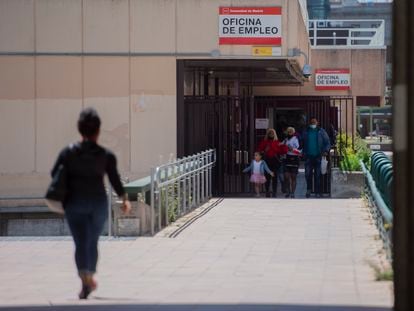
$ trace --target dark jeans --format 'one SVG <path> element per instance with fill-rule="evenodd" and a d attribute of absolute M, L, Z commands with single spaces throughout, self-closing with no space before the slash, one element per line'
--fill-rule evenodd
<path fill-rule="evenodd" d="M 307 191 L 310 192 L 312 191 L 313 180 L 315 180 L 315 193 L 320 194 L 321 192 L 321 184 L 320 186 L 321 180 L 321 156 L 311 157 L 313 156 L 308 156 L 305 163 L 305 172 L 307 187 Z"/>
<path fill-rule="evenodd" d="M 100 198 L 98 199 L 77 199 L 71 200 L 65 204 L 65 215 L 75 243 L 75 259 L 77 267 L 79 273 L 95 273 L 98 257 L 98 241 L 103 229 L 107 216 L 107 198 Z"/>
<path fill-rule="evenodd" d="M 266 158 L 265 161 L 271 171 L 275 173 L 274 174 L 273 178 L 269 173 L 265 172 L 266 181 L 265 186 L 266 193 L 269 193 L 270 183 L 272 183 L 272 189 L 273 195 L 276 195 L 277 191 L 278 169 L 279 171 L 280 163 L 277 158 Z"/>

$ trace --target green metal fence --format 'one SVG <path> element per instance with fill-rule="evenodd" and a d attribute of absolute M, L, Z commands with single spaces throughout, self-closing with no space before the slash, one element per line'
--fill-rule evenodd
<path fill-rule="evenodd" d="M 372 215 L 384 243 L 388 258 L 392 259 L 392 222 L 393 224 L 392 193 L 393 171 L 392 162 L 383 152 L 376 152 L 371 157 L 371 166 L 370 171 L 361 160 L 360 163 L 365 176 L 365 192 Z"/>
<path fill-rule="evenodd" d="M 382 152 L 375 152 L 371 157 L 371 167 L 370 171 L 372 176 L 379 191 L 384 201 L 388 208 L 392 211 L 392 195 L 393 169 L 392 161 Z"/>

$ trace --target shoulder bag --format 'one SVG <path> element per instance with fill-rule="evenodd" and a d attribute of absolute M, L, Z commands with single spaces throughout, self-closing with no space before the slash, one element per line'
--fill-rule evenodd
<path fill-rule="evenodd" d="M 67 160 L 66 158 L 60 166 L 59 164 L 58 168 L 52 178 L 52 180 L 48 188 L 45 196 L 45 200 L 48 207 L 52 212 L 60 214 L 64 214 L 64 210 L 63 203 L 67 197 L 68 191 L 67 181 L 68 177 L 66 164 Z M 74 145 L 70 145 L 69 150 L 70 151 L 74 150 Z"/>

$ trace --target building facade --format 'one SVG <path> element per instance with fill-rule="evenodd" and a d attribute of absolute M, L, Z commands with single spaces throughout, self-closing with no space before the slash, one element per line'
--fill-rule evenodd
<path fill-rule="evenodd" d="M 263 128 L 255 128 L 252 123 L 259 119 L 267 119 L 268 125 L 275 125 L 283 110 L 301 110 L 306 115 L 317 112 L 330 123 L 336 112 L 323 112 L 318 103 L 329 101 L 336 96 L 351 98 L 351 103 L 346 113 L 351 115 L 358 96 L 384 96 L 384 49 L 312 50 L 308 37 L 306 6 L 303 1 L 289 0 L 208 0 L 1 0 L 0 8 L 0 196 L 42 196 L 49 179 L 50 169 L 60 149 L 69 143 L 79 139 L 76 128 L 77 115 L 84 106 L 96 107 L 103 120 L 101 143 L 115 151 L 123 178 L 132 179 L 148 175 L 151 167 L 191 152 L 215 146 L 217 137 L 202 141 L 206 135 L 188 135 L 192 125 L 199 129 L 203 123 L 206 133 L 212 124 L 207 117 L 207 111 L 221 100 L 233 107 L 231 118 L 224 110 L 219 113 L 221 122 L 241 116 L 239 120 L 227 125 L 234 130 L 220 133 L 226 137 L 228 146 L 236 135 L 238 143 L 229 149 L 221 149 L 222 166 L 226 166 L 224 153 L 230 155 L 227 161 L 234 162 L 236 151 L 251 152 L 257 139 L 263 132 Z M 317 89 L 314 77 L 317 69 L 344 69 L 351 71 L 349 87 L 339 89 Z M 234 39 L 231 27 L 238 26 L 239 31 L 252 31 L 239 23 L 245 23 L 246 19 L 231 17 L 241 12 L 245 15 L 277 15 L 279 24 L 257 28 L 257 34 Z M 313 67 L 312 78 L 302 73 L 307 61 Z M 354 128 L 350 120 L 345 122 L 352 132 Z M 207 107 L 204 111 L 195 107 Z M 293 99 L 296 104 L 288 104 Z"/>

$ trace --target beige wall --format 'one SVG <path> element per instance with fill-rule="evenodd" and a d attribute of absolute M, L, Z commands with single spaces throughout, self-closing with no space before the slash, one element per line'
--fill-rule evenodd
<path fill-rule="evenodd" d="M 131 26 L 131 52 L 167 52 L 176 51 L 176 1 L 162 0 L 136 0 L 131 2 L 130 18 Z M 156 12 L 156 14 L 152 14 L 149 12 Z"/>
<path fill-rule="evenodd" d="M 82 107 L 92 106 L 97 108 L 103 120 L 101 143 L 115 151 L 123 176 L 134 178 L 147 175 L 151 167 L 176 156 L 176 59 L 182 57 L 207 57 L 212 50 L 219 49 L 224 56 L 251 57 L 251 46 L 218 46 L 218 6 L 282 6 L 283 55 L 287 55 L 288 48 L 299 47 L 305 51 L 309 48 L 305 27 L 296 1 L 286 0 L 1 0 L 0 5 L 0 54 L 0 103 L 0 195 L 42 195 L 49 179 L 49 171 L 60 149 L 67 144 L 78 139 L 76 124 L 77 117 Z M 87 55 L 82 53 L 101 53 L 101 55 Z"/>
<path fill-rule="evenodd" d="M 311 52 L 311 63 L 313 70 L 320 69 L 336 69 L 349 68 L 351 71 L 351 89 L 347 91 L 319 91 L 315 90 L 315 83 L 314 76 L 302 86 L 264 87 L 259 87 L 255 88 L 255 95 L 275 95 L 298 96 L 306 95 L 307 96 L 367 96 L 378 96 L 383 97 L 385 90 L 385 56 L 386 51 L 382 49 L 342 49 L 338 50 L 330 49 L 313 49 Z"/>
<path fill-rule="evenodd" d="M 43 0 L 35 2 L 36 34 L 36 50 L 42 52 L 76 52 L 82 50 L 82 0 Z"/>
<path fill-rule="evenodd" d="M 148 168 L 163 163 L 171 157 L 176 157 L 176 60 L 172 57 L 167 58 L 148 57 L 144 58 L 131 58 L 131 130 L 132 134 L 131 139 L 131 171 L 136 172 L 147 173 Z"/>
<path fill-rule="evenodd" d="M 288 49 L 298 47 L 306 52 L 310 48 L 305 26 L 298 1 L 293 0 L 115 0 L 3 0 L 0 3 L 0 52 L 50 52 L 71 53 L 75 52 L 104 53 L 201 53 L 208 55 L 213 50 L 219 49 L 224 56 L 251 56 L 251 46 L 218 46 L 218 11 L 220 6 L 282 6 L 282 54 L 287 57 Z"/>
<path fill-rule="evenodd" d="M 35 46 L 34 41 L 35 34 L 34 33 L 34 2 L 31 0 L 2 0 L 0 3 L 0 52 L 14 52 L 33 51 Z"/>
<path fill-rule="evenodd" d="M 76 127 L 76 120 L 82 107 L 91 106 L 96 107 L 102 118 L 102 128 L 101 143 L 115 151 L 118 158 L 118 164 L 123 176 L 133 178 L 147 175 L 151 167 L 176 156 L 176 59 L 172 57 L 88 57 L 48 56 L 26 57 L 20 56 L 0 56 L 0 146 L 0 195 L 42 195 L 48 180 L 48 175 L 59 151 L 64 146 L 79 139 Z"/>
<path fill-rule="evenodd" d="M 64 144 L 68 144 L 78 138 L 74 122 L 82 106 L 82 62 L 80 57 L 36 57 L 36 80 L 34 81 L 36 88 L 36 108 L 35 123 L 36 141 L 35 148 L 36 164 L 35 171 L 41 173 L 48 173 L 55 160 L 57 154 Z"/>
<path fill-rule="evenodd" d="M 83 23 L 84 52 L 125 52 L 129 51 L 129 10 L 128 1 L 124 0 L 84 0 L 83 13 L 84 18 Z"/>
<path fill-rule="evenodd" d="M 35 105 L 34 96 L 35 92 L 34 81 L 34 70 L 35 66 L 33 58 L 27 57 L 13 56 L 15 57 L 0 57 L 0 159 L 0 172 L 5 174 L 10 173 L 27 173 L 35 171 Z"/>

